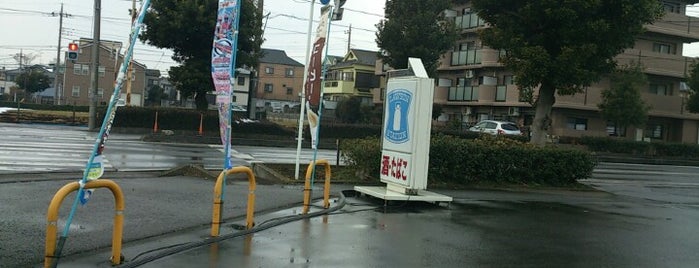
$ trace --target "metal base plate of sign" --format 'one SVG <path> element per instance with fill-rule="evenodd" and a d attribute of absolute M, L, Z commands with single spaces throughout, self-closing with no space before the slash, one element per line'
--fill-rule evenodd
<path fill-rule="evenodd" d="M 438 203 L 445 202 L 452 202 L 453 198 L 452 197 L 436 193 L 424 190 L 418 190 L 416 195 L 410 195 L 395 191 L 390 190 L 385 186 L 355 186 L 354 189 L 355 191 L 381 199 L 388 201 L 392 200 L 403 201 L 418 201 Z"/>

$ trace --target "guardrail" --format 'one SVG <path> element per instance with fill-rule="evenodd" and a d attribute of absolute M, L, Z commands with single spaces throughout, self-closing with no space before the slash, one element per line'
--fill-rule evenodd
<path fill-rule="evenodd" d="M 223 171 L 221 173 L 218 177 L 214 189 L 214 196 L 213 209 L 212 222 L 211 237 L 217 237 L 220 233 L 220 225 L 222 221 L 222 213 L 221 213 L 223 205 L 223 186 L 226 176 L 237 173 L 246 173 L 249 181 L 249 188 L 246 218 L 246 228 L 251 229 L 254 225 L 253 219 L 254 215 L 255 196 L 254 192 L 256 187 L 255 177 L 252 170 L 248 167 L 244 167 L 235 167 L 229 170 Z"/>
<path fill-rule="evenodd" d="M 324 193 L 324 201 L 323 205 L 326 209 L 330 207 L 329 199 L 330 189 L 331 169 L 330 165 L 326 159 L 320 159 L 310 163 L 307 169 L 305 180 L 304 192 L 303 209 L 303 214 L 307 214 L 309 210 L 311 195 L 312 190 L 310 184 L 310 179 L 312 175 L 314 167 L 318 165 L 323 165 L 325 170 Z"/>
<path fill-rule="evenodd" d="M 88 182 L 85 184 L 84 189 L 107 188 L 112 192 L 115 200 L 115 214 L 113 222 L 112 249 L 112 255 L 110 259 L 113 265 L 120 265 L 124 258 L 121 254 L 124 214 L 123 216 L 124 206 L 124 198 L 123 193 L 119 186 L 113 181 L 105 179 L 101 179 Z M 80 188 L 79 182 L 74 182 L 65 185 L 57 191 L 50 203 L 47 214 L 47 227 L 45 245 L 45 256 L 44 267 L 56 267 L 58 256 L 55 257 L 57 245 L 56 241 L 57 233 L 57 224 L 58 212 L 61 205 L 66 196 Z M 62 236 L 58 242 L 58 248 L 61 250 L 67 238 Z"/>

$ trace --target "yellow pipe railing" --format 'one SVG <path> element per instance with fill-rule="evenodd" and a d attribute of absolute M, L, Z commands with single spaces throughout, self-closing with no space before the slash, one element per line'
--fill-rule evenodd
<path fill-rule="evenodd" d="M 326 159 L 320 159 L 310 163 L 307 169 L 305 180 L 304 192 L 303 209 L 303 214 L 307 214 L 309 210 L 312 188 L 311 190 L 310 179 L 313 172 L 313 168 L 318 165 L 323 165 L 325 170 L 324 193 L 324 202 L 323 204 L 324 208 L 329 208 L 330 204 L 329 202 L 330 188 L 331 170 L 330 165 Z"/>
<path fill-rule="evenodd" d="M 229 170 L 225 170 L 221 172 L 217 179 L 214 190 L 214 196 L 213 209 L 212 222 L 211 237 L 217 237 L 220 233 L 220 225 L 222 221 L 222 212 L 223 202 L 222 195 L 224 178 L 229 175 L 237 173 L 246 173 L 249 181 L 249 188 L 246 219 L 246 228 L 251 229 L 254 224 L 253 220 L 254 214 L 255 196 L 254 192 L 256 187 L 255 177 L 252 170 L 248 167 L 239 166 L 241 167 L 235 167 Z"/>
<path fill-rule="evenodd" d="M 123 193 L 119 186 L 113 181 L 105 179 L 101 179 L 88 182 L 85 184 L 84 189 L 103 188 L 108 188 L 113 194 L 115 201 L 115 214 L 113 224 L 112 249 L 111 264 L 116 265 L 121 264 L 122 258 L 121 259 L 122 237 L 124 216 L 123 213 L 125 205 Z M 57 232 L 57 222 L 59 209 L 63 201 L 67 195 L 79 189 L 79 182 L 74 182 L 65 185 L 57 191 L 50 203 L 47 214 L 47 228 L 45 244 L 45 256 L 44 267 L 51 267 L 59 256 L 55 256 Z"/>

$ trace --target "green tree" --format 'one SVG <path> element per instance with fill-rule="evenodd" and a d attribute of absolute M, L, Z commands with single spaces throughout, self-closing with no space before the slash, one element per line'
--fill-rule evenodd
<path fill-rule="evenodd" d="M 691 66 L 690 74 L 687 78 L 687 85 L 690 87 L 689 96 L 685 105 L 687 110 L 691 113 L 699 113 L 699 94 L 696 93 L 699 91 L 699 64 L 695 61 Z"/>
<path fill-rule="evenodd" d="M 421 59 L 430 77 L 435 77 L 437 67 L 441 56 L 448 50 L 452 48 L 457 37 L 457 33 L 453 20 L 445 19 L 443 11 L 450 8 L 452 2 L 448 0 L 387 0 L 385 6 L 385 18 L 377 24 L 376 40 L 378 47 L 384 52 L 379 54 L 379 58 L 385 63 L 396 69 L 404 69 L 408 67 L 408 57 L 415 57 Z"/>
<path fill-rule="evenodd" d="M 647 78 L 639 64 L 636 64 L 614 71 L 610 76 L 611 87 L 602 91 L 602 101 L 598 107 L 603 118 L 614 123 L 615 133 L 620 129 L 626 129 L 626 127 L 631 125 L 640 127 L 645 125 L 648 117 L 647 114 L 650 108 L 641 98 L 641 88 L 647 87 L 648 83 Z"/>
<path fill-rule="evenodd" d="M 335 112 L 336 118 L 338 118 L 341 122 L 346 123 L 355 123 L 360 122 L 362 118 L 361 103 L 361 97 L 348 97 L 350 98 L 345 98 L 339 101 L 336 108 Z"/>
<path fill-rule="evenodd" d="M 146 105 L 155 106 L 160 106 L 162 100 L 167 99 L 169 95 L 165 94 L 165 93 L 163 88 L 158 85 L 153 85 L 148 91 L 148 101 L 147 99 L 148 104 Z"/>
<path fill-rule="evenodd" d="M 211 74 L 211 51 L 215 26 L 217 18 L 218 0 L 154 0 L 144 19 L 145 28 L 139 37 L 142 41 L 159 48 L 168 48 L 174 51 L 173 59 L 182 65 L 173 67 L 169 71 L 170 80 L 183 94 L 184 98 L 194 96 L 197 109 L 204 110 L 208 107 L 205 93 L 214 90 Z M 263 41 L 262 32 L 262 16 L 259 9 L 255 5 L 253 0 L 242 0 L 236 59 L 236 68 L 245 66 L 250 67 L 257 67 L 260 56 L 260 47 Z"/>
<path fill-rule="evenodd" d="M 24 89 L 26 94 L 31 94 L 42 91 L 51 86 L 50 83 L 50 79 L 47 75 L 40 71 L 31 69 L 28 69 L 21 73 L 15 78 L 15 82 L 18 86 L 18 87 Z"/>
<path fill-rule="evenodd" d="M 643 32 L 643 26 L 660 18 L 664 12 L 658 0 L 628 0 L 606 1 L 573 0 L 563 1 L 515 0 L 472 0 L 473 7 L 481 18 L 494 27 L 486 28 L 480 32 L 481 38 L 485 45 L 495 49 L 501 49 L 507 52 L 502 61 L 517 76 L 516 83 L 520 89 L 529 93 L 538 87 L 538 96 L 534 103 L 536 112 L 532 127 L 533 134 L 531 140 L 533 144 L 543 145 L 546 140 L 546 130 L 556 93 L 560 95 L 570 95 L 581 92 L 583 88 L 599 80 L 602 75 L 611 73 L 615 67 L 614 57 L 633 45 L 637 36 Z"/>

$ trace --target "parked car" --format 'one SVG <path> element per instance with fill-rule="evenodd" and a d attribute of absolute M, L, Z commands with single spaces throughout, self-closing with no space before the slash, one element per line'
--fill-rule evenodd
<path fill-rule="evenodd" d="M 515 123 L 511 122 L 490 120 L 483 120 L 478 123 L 469 129 L 469 131 L 480 132 L 489 134 L 494 135 L 498 135 L 502 134 L 507 135 L 522 135 L 522 132 Z"/>

